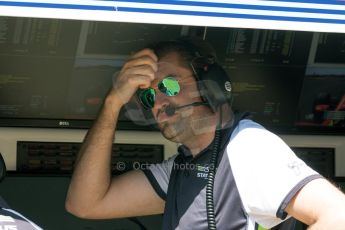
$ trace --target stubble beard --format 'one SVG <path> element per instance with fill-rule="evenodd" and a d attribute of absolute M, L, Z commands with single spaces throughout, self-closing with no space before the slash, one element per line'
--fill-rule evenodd
<path fill-rule="evenodd" d="M 204 117 L 194 117 L 194 119 L 191 117 L 180 118 L 173 121 L 167 121 L 160 124 L 159 123 L 159 127 L 163 136 L 167 139 L 176 143 L 184 143 L 194 137 L 205 134 L 205 133 L 214 132 L 215 127 L 213 124 L 212 116 L 206 116 Z"/>
<path fill-rule="evenodd" d="M 178 143 L 183 143 L 185 139 L 188 135 L 188 131 L 190 128 L 191 123 L 190 122 L 188 118 L 182 119 L 184 118 L 178 117 L 180 118 L 173 121 L 167 121 L 160 124 L 159 123 L 159 127 L 163 136 L 167 139 L 173 142 Z"/>

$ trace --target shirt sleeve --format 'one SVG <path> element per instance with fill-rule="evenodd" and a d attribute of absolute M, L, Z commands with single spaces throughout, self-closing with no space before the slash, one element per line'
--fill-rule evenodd
<path fill-rule="evenodd" d="M 293 151 L 276 135 L 268 131 L 256 123 L 248 120 L 242 120 L 239 125 L 234 131 L 227 147 L 227 152 L 229 160 L 245 211 L 256 222 L 266 228 L 270 228 L 280 223 L 286 217 L 285 208 L 295 194 L 306 184 L 312 180 L 321 176 L 307 165 L 295 155 Z"/>
<path fill-rule="evenodd" d="M 151 164 L 148 168 L 143 170 L 144 173 L 148 179 L 154 189 L 159 196 L 164 200 L 166 200 L 167 193 L 170 177 L 171 172 L 174 162 L 176 155 L 175 155 L 166 160 L 165 160 L 161 163 L 155 164 Z"/>
<path fill-rule="evenodd" d="M 16 211 L 11 209 L 4 208 L 0 208 L 0 227 L 5 227 L 2 229 L 16 229 L 35 230 L 42 230 L 42 229 L 30 220 L 25 217 Z"/>

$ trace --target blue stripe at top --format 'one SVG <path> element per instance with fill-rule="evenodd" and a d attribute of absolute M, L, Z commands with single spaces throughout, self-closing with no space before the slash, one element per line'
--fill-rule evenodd
<path fill-rule="evenodd" d="M 286 0 L 282 1 L 278 0 L 267 0 L 265 1 L 278 2 L 286 2 L 301 3 L 316 4 L 333 5 L 345 5 L 345 1 L 337 0 Z"/>
<path fill-rule="evenodd" d="M 267 2 L 278 2 L 282 3 L 286 2 L 297 3 L 318 4 L 329 5 L 345 5 L 345 1 L 341 0 L 282 0 L 264 0 Z M 208 2 L 180 0 L 157 0 L 152 2 L 156 3 L 173 4 L 179 4 L 179 2 L 186 2 L 190 3 L 194 2 L 199 3 L 212 3 L 212 1 Z M 142 1 L 134 0 L 128 0 L 120 2 L 134 2 L 149 3 L 153 1 L 141 0 Z M 96 1 L 107 1 L 116 2 L 116 0 L 93 0 Z M 218 3 L 221 4 L 223 3 Z"/>
<path fill-rule="evenodd" d="M 115 8 L 112 6 L 106 6 L 88 5 L 84 5 L 66 4 L 46 3 L 25 2 L 20 2 L 4 1 L 0 1 L 0 6 L 9 6 L 28 7 L 47 8 L 67 9 L 71 9 L 90 10 L 96 10 L 111 11 L 115 11 Z"/>
<path fill-rule="evenodd" d="M 176 15 L 181 15 L 200 16 L 217 17 L 232 18 L 253 19 L 281 21 L 305 22 L 324 23 L 341 24 L 345 24 L 345 19 L 332 19 L 310 18 L 293 17 L 279 16 L 252 15 L 244 14 L 229 13 L 207 12 L 196 12 L 190 11 L 172 10 L 150 9 L 136 8 L 122 7 L 118 7 L 118 11 L 121 12 L 150 13 L 165 14 Z"/>
<path fill-rule="evenodd" d="M 207 16 L 212 17 L 225 17 L 240 18 L 261 19 L 276 20 L 291 21 L 314 22 L 345 24 L 343 19 L 334 19 L 312 18 L 308 18 L 308 14 L 304 17 L 280 16 L 271 16 L 269 11 L 267 11 L 267 15 L 244 14 L 236 13 L 214 12 L 192 11 L 168 9 L 146 9 L 134 7 L 117 7 L 118 11 L 120 9 L 125 12 L 159 13 L 181 15 Z M 148 3 L 153 3 L 168 4 L 175 3 L 182 4 L 186 6 L 193 4 L 196 6 L 205 6 L 212 7 L 216 6 L 218 7 L 223 6 L 222 8 L 248 9 L 265 10 L 288 12 L 317 13 L 332 14 L 338 13 L 337 14 L 345 15 L 345 10 L 327 10 L 317 9 L 295 8 L 282 7 L 264 6 L 259 6 L 235 4 L 211 3 L 191 2 L 171 0 L 148 0 L 144 1 L 130 0 L 125 2 Z M 74 9 L 83 10 L 115 11 L 115 6 L 85 5 L 49 3 L 21 2 L 5 1 L 0 1 L 0 5 L 7 6 L 29 7 L 46 8 Z M 112 1 L 116 6 L 115 0 L 101 0 L 104 1 Z M 96 0 L 93 2 L 101 2 L 100 0 Z"/>
<path fill-rule="evenodd" d="M 309 13 L 339 15 L 345 15 L 345 10 L 314 9 L 306 8 L 300 8 L 292 7 L 294 8 L 286 7 L 273 6 L 251 5 L 237 4 L 225 3 L 220 3 L 198 2 L 192 2 L 173 0 L 129 0 L 121 2 L 138 3 L 165 4 L 173 4 L 177 6 L 193 6 L 208 7 L 231 8 L 237 9 L 260 10 L 273 11 L 292 12 Z M 9 6 L 29 7 L 48 8 L 76 9 L 95 10 L 102 10 L 109 11 L 114 10 L 114 6 L 101 6 L 96 4 L 94 5 L 88 5 L 49 3 L 26 2 L 0 1 L 0 5 Z M 116 6 L 116 1 L 112 0 L 94 0 L 95 3 L 100 2 L 113 2 Z M 269 12 L 266 13 L 269 15 Z M 269 1 L 275 1 L 271 0 Z"/>
<path fill-rule="evenodd" d="M 120 1 L 123 3 L 143 3 L 156 4 L 165 5 L 169 4 L 179 6 L 193 6 L 208 7 L 231 8 L 239 9 L 260 10 L 273 11 L 296 12 L 306 13 L 329 14 L 336 14 L 345 15 L 345 10 L 320 9 L 316 8 L 309 8 L 287 7 L 276 6 L 254 5 L 240 4 L 226 3 L 204 2 L 193 1 L 193 2 L 189 1 L 173 0 L 128 0 L 126 1 Z M 97 1 L 109 1 L 114 2 L 114 0 L 94 0 Z M 345 1 L 343 5 L 345 6 Z"/>

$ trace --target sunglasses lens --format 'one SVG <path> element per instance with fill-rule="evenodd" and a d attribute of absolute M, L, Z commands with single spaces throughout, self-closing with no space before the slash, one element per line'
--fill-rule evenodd
<path fill-rule="evenodd" d="M 167 96 L 176 96 L 180 91 L 180 86 L 177 80 L 173 77 L 168 77 L 159 82 L 158 87 L 159 90 Z"/>
<path fill-rule="evenodd" d="M 155 100 L 156 94 L 155 95 L 155 90 L 151 88 L 141 91 L 141 92 L 139 96 L 141 102 L 146 109 L 150 109 L 154 107 Z"/>
<path fill-rule="evenodd" d="M 169 76 L 161 80 L 158 84 L 158 89 L 167 96 L 177 96 L 180 91 L 180 86 L 178 82 L 174 77 L 170 76 Z M 139 96 L 141 102 L 145 109 L 152 109 L 154 106 L 156 98 L 156 93 L 154 89 L 150 88 L 140 91 Z"/>

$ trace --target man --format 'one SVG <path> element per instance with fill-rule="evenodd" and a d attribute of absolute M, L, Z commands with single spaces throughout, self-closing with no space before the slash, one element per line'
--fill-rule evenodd
<path fill-rule="evenodd" d="M 276 136 L 252 121 L 233 116 L 229 103 L 214 103 L 207 95 L 209 87 L 203 88 L 201 76 L 215 66 L 214 55 L 200 53 L 203 42 L 174 41 L 158 43 L 153 49 L 145 49 L 135 54 L 125 64 L 117 76 L 115 84 L 107 96 L 97 119 L 87 135 L 80 151 L 66 200 L 66 210 L 82 218 L 114 218 L 164 213 L 163 229 L 257 229 L 261 226 L 267 228 L 273 227 L 285 220 L 287 215 L 295 217 L 310 226 L 310 229 L 345 229 L 345 197 L 342 193 L 296 157 L 291 150 Z M 161 164 L 154 165 L 145 171 L 135 170 L 113 178 L 110 173 L 111 150 L 120 109 L 134 96 L 138 89 L 143 106 L 152 110 L 152 114 L 162 133 L 167 139 L 181 144 L 178 154 Z M 199 60 L 205 60 L 204 64 L 194 63 Z"/>

